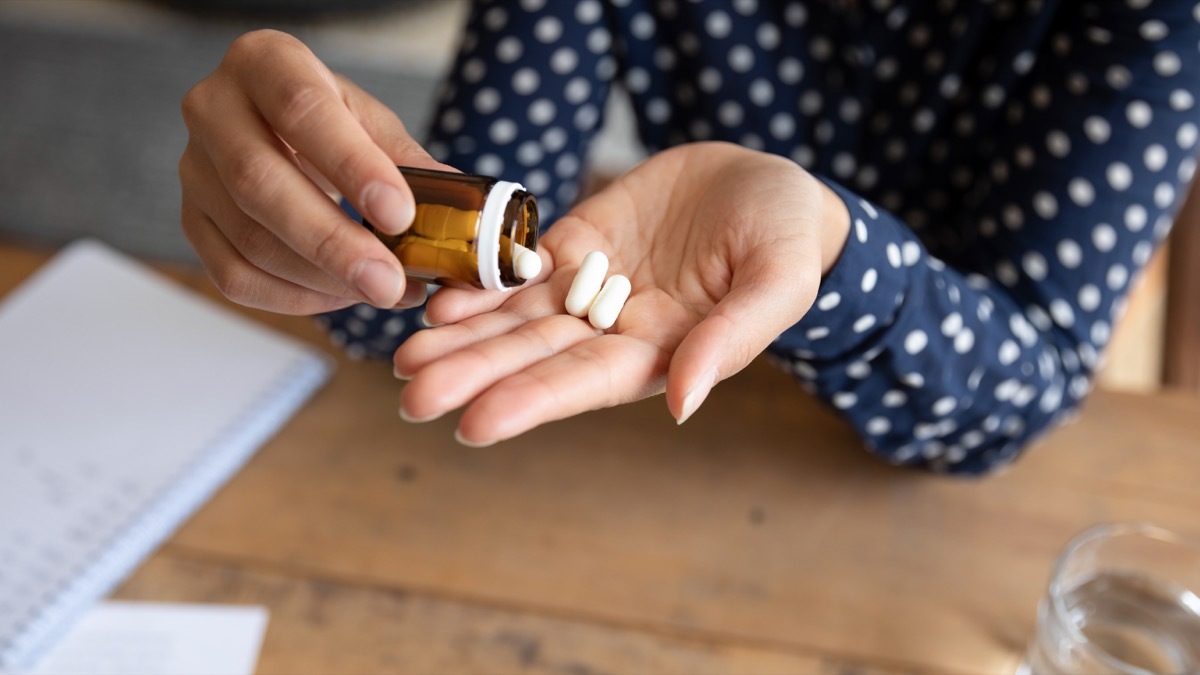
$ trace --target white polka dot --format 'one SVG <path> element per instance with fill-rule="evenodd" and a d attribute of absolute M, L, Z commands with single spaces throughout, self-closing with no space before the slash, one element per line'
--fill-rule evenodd
<path fill-rule="evenodd" d="M 1187 157 L 1182 161 L 1180 162 L 1177 174 L 1180 181 L 1184 183 L 1190 183 L 1195 172 L 1197 165 L 1196 159 L 1192 157 Z"/>
<path fill-rule="evenodd" d="M 857 395 L 852 392 L 838 392 L 832 396 L 832 403 L 836 408 L 844 410 L 853 407 L 858 401 Z"/>
<path fill-rule="evenodd" d="M 958 407 L 958 400 L 952 396 L 946 396 L 936 400 L 932 406 L 932 411 L 936 416 L 943 417 L 953 412 Z"/>
<path fill-rule="evenodd" d="M 750 84 L 749 91 L 749 99 L 757 106 L 764 107 L 770 104 L 774 98 L 774 87 L 766 80 L 761 78 L 757 78 Z"/>
<path fill-rule="evenodd" d="M 780 61 L 777 70 L 778 77 L 783 84 L 794 85 L 802 80 L 804 73 L 804 67 L 800 61 L 792 57 L 786 57 Z"/>
<path fill-rule="evenodd" d="M 985 88 L 982 97 L 985 107 L 994 109 L 1003 104 L 1005 97 L 1005 92 L 1001 86 L 993 84 Z"/>
<path fill-rule="evenodd" d="M 1107 343 L 1111 335 L 1111 330 L 1108 324 L 1103 321 L 1098 321 L 1093 324 L 1090 334 L 1092 341 L 1098 345 L 1103 346 Z"/>
<path fill-rule="evenodd" d="M 1061 299 L 1055 299 L 1050 302 L 1049 308 L 1051 316 L 1056 324 L 1064 328 L 1069 328 L 1073 326 L 1075 321 L 1074 313 L 1070 304 Z"/>
<path fill-rule="evenodd" d="M 1102 252 L 1107 252 L 1112 250 L 1116 243 L 1117 236 L 1114 228 L 1110 225 L 1104 223 L 1100 223 L 1093 228 L 1092 235 L 1092 240 L 1095 247 Z"/>
<path fill-rule="evenodd" d="M 517 161 L 524 166 L 534 166 L 543 160 L 544 153 L 540 144 L 535 141 L 525 141 L 518 146 L 516 154 Z"/>
<path fill-rule="evenodd" d="M 1129 188 L 1132 182 L 1132 172 L 1128 165 L 1122 162 L 1117 161 L 1110 163 L 1106 170 L 1106 178 L 1109 184 L 1114 190 L 1123 191 Z"/>
<path fill-rule="evenodd" d="M 857 163 L 853 156 L 847 152 L 839 152 L 834 157 L 832 164 L 833 171 L 836 176 L 842 179 L 848 179 L 855 172 Z M 866 238 L 865 224 L 859 228 L 860 235 L 859 240 L 865 242 Z"/>
<path fill-rule="evenodd" d="M 1146 209 L 1139 204 L 1133 204 L 1126 208 L 1124 216 L 1125 225 L 1131 232 L 1140 232 L 1145 226 L 1148 219 L 1148 215 Z"/>
<path fill-rule="evenodd" d="M 1084 120 L 1084 131 L 1088 138 L 1093 142 L 1099 144 L 1105 143 L 1110 138 L 1111 132 L 1110 126 L 1106 120 L 1097 116 L 1090 116 Z"/>
<path fill-rule="evenodd" d="M 1153 64 L 1155 70 L 1160 76 L 1169 77 L 1176 75 L 1181 68 L 1181 61 L 1178 55 L 1172 51 L 1164 51 L 1159 53 L 1154 57 Z"/>
<path fill-rule="evenodd" d="M 963 328 L 954 339 L 953 344 L 955 351 L 961 354 L 966 354 L 974 347 L 975 337 L 973 330 L 969 328 Z"/>
<path fill-rule="evenodd" d="M 644 12 L 638 12 L 630 21 L 629 28 L 632 35 L 637 38 L 643 40 L 647 40 L 654 36 L 656 27 L 653 17 Z"/>
<path fill-rule="evenodd" d="M 1176 136 L 1176 140 L 1179 147 L 1186 150 L 1190 149 L 1196 144 L 1198 132 L 1197 126 L 1191 122 L 1186 122 L 1179 127 Z"/>
<path fill-rule="evenodd" d="M 1003 366 L 1011 365 L 1020 356 L 1020 349 L 1016 343 L 1010 339 L 1006 339 L 1002 343 L 999 349 L 998 355 L 998 359 Z"/>
<path fill-rule="evenodd" d="M 587 131 L 593 129 L 599 121 L 600 113 L 596 105 L 589 104 L 585 104 L 576 111 L 573 121 L 576 128 L 582 131 Z"/>
<path fill-rule="evenodd" d="M 731 31 L 732 23 L 729 16 L 723 11 L 719 10 L 715 10 L 709 13 L 705 21 L 705 30 L 711 37 L 719 39 L 727 37 Z"/>
<path fill-rule="evenodd" d="M 1078 293 L 1078 303 L 1081 309 L 1085 311 L 1093 311 L 1097 309 L 1101 301 L 1101 293 L 1098 287 L 1092 284 L 1085 284 L 1080 289 Z"/>
<path fill-rule="evenodd" d="M 489 153 L 480 156 L 476 161 L 474 169 L 475 173 L 488 176 L 496 176 L 503 173 L 504 165 L 500 157 L 494 154 Z"/>
<path fill-rule="evenodd" d="M 875 435 L 879 435 L 886 434 L 891 428 L 891 423 L 887 418 L 880 416 L 878 417 L 874 417 L 867 421 L 865 428 L 868 434 Z"/>
<path fill-rule="evenodd" d="M 1109 85 L 1115 89 L 1120 90 L 1126 89 L 1132 83 L 1132 75 L 1128 68 L 1119 64 L 1115 64 L 1106 69 L 1105 78 Z"/>
<path fill-rule="evenodd" d="M 576 51 L 568 47 L 561 47 L 552 54 L 550 61 L 550 66 L 552 71 L 563 76 L 575 70 L 578 64 L 578 55 Z"/>
<path fill-rule="evenodd" d="M 719 105 L 717 113 L 718 119 L 725 127 L 733 127 L 737 126 L 742 122 L 743 116 L 743 109 L 736 101 L 728 100 Z"/>
<path fill-rule="evenodd" d="M 882 396 L 882 403 L 885 407 L 892 408 L 900 407 L 906 403 L 907 397 L 901 390 L 889 390 Z"/>
<path fill-rule="evenodd" d="M 889 264 L 894 268 L 899 268 L 902 263 L 902 259 L 900 249 L 896 244 L 889 242 L 886 247 L 886 253 Z"/>
<path fill-rule="evenodd" d="M 539 194 L 544 193 L 549 189 L 550 181 L 549 174 L 545 171 L 540 169 L 536 169 L 526 174 L 523 183 L 524 187 L 532 193 Z"/>
<path fill-rule="evenodd" d="M 996 387 L 993 393 L 994 397 L 999 401 L 1008 401 L 1020 390 L 1020 383 L 1012 377 L 999 383 Z"/>
<path fill-rule="evenodd" d="M 590 31 L 586 39 L 586 45 L 589 51 L 595 54 L 601 54 L 607 52 L 611 46 L 611 36 L 608 30 L 603 27 L 598 27 Z"/>
<path fill-rule="evenodd" d="M 1122 290 L 1128 280 L 1129 273 L 1127 268 L 1120 264 L 1114 264 L 1109 269 L 1106 275 L 1106 283 L 1111 290 L 1117 291 Z"/>
<path fill-rule="evenodd" d="M 563 28 L 561 21 L 557 18 L 553 16 L 546 16 L 536 22 L 534 26 L 534 35 L 537 40 L 546 44 L 552 43 L 558 40 L 562 36 Z"/>
<path fill-rule="evenodd" d="M 997 280 L 1007 287 L 1014 287 L 1020 278 L 1019 273 L 1016 267 L 1011 261 L 1005 260 L 1001 260 L 995 265 L 996 276 Z"/>
<path fill-rule="evenodd" d="M 853 325 L 853 329 L 855 333 L 862 333 L 874 326 L 877 320 L 875 316 L 869 314 L 861 317 L 856 320 Z"/>
<path fill-rule="evenodd" d="M 901 376 L 900 381 L 911 388 L 920 388 L 924 386 L 925 381 L 923 375 L 917 372 L 912 372 Z"/>
<path fill-rule="evenodd" d="M 1032 89 L 1030 99 L 1034 106 L 1039 109 L 1045 109 L 1049 107 L 1052 101 L 1052 95 L 1050 89 L 1043 84 L 1039 84 Z"/>
<path fill-rule="evenodd" d="M 512 86 L 514 91 L 521 95 L 528 95 L 534 92 L 538 87 L 540 83 L 540 78 L 536 71 L 531 68 L 526 67 L 518 70 L 514 74 L 512 80 Z"/>
<path fill-rule="evenodd" d="M 928 335 L 923 331 L 918 329 L 910 332 L 906 337 L 904 341 L 904 348 L 907 353 L 911 355 L 917 354 L 924 350 L 928 343 Z"/>
<path fill-rule="evenodd" d="M 918 110 L 913 119 L 913 129 L 919 133 L 925 133 L 931 130 L 935 122 L 935 117 L 933 111 L 927 108 L 922 108 Z"/>
<path fill-rule="evenodd" d="M 489 138 L 495 143 L 499 145 L 504 145 L 510 143 L 515 139 L 518 130 L 517 126 L 513 120 L 506 118 L 500 118 L 493 122 L 489 128 Z"/>
<path fill-rule="evenodd" d="M 1180 111 L 1190 110 L 1194 104 L 1194 97 L 1189 91 L 1182 89 L 1176 89 L 1169 95 L 1169 103 L 1173 110 Z"/>
<path fill-rule="evenodd" d="M 872 291 L 877 283 L 878 275 L 877 271 L 873 268 L 869 268 L 863 275 L 861 282 L 861 288 L 864 293 Z"/>
<path fill-rule="evenodd" d="M 1151 122 L 1153 118 L 1152 108 L 1145 102 L 1140 100 L 1136 100 L 1129 103 L 1126 108 L 1126 116 L 1130 124 L 1136 128 L 1146 128 Z"/>
<path fill-rule="evenodd" d="M 808 90 L 801 96 L 799 104 L 800 109 L 804 114 L 812 116 L 818 112 L 823 104 L 823 99 L 819 91 L 813 90 Z"/>
<path fill-rule="evenodd" d="M 1041 281 L 1046 277 L 1047 271 L 1047 263 L 1043 255 L 1036 251 L 1029 251 L 1022 257 L 1022 267 L 1030 278 L 1036 281 Z"/>
<path fill-rule="evenodd" d="M 744 45 L 736 45 L 729 50 L 728 55 L 728 62 L 731 69 L 736 72 L 741 73 L 745 73 L 752 69 L 754 65 L 754 55 L 751 49 Z"/>
<path fill-rule="evenodd" d="M 660 97 L 656 97 L 648 101 L 646 107 L 646 116 L 649 121 L 655 124 L 665 124 L 671 115 L 671 108 L 668 102 Z"/>
<path fill-rule="evenodd" d="M 772 50 L 778 47 L 780 43 L 780 33 L 777 27 L 773 24 L 768 22 L 763 22 L 758 28 L 756 32 L 756 41 L 761 48 L 765 50 Z"/>
<path fill-rule="evenodd" d="M 1073 202 L 1082 207 L 1090 206 L 1093 202 L 1095 197 L 1095 192 L 1091 183 L 1087 180 L 1083 178 L 1073 178 L 1068 185 L 1068 192 L 1070 197 Z"/>
<path fill-rule="evenodd" d="M 482 60 L 478 58 L 472 58 L 465 62 L 461 71 L 462 80 L 468 83 L 477 83 L 486 75 L 486 66 Z"/>
<path fill-rule="evenodd" d="M 963 324 L 962 316 L 957 312 L 952 312 L 943 319 L 940 327 L 942 334 L 948 337 L 952 337 L 962 330 Z"/>
<path fill-rule="evenodd" d="M 816 304 L 819 309 L 823 311 L 831 310 L 840 304 L 841 296 L 837 291 L 832 291 L 819 298 Z"/>
<path fill-rule="evenodd" d="M 1069 155 L 1071 147 L 1070 141 L 1066 134 L 1058 130 L 1050 132 L 1047 136 L 1046 141 L 1047 148 L 1052 155 L 1059 158 L 1063 158 Z"/>
<path fill-rule="evenodd" d="M 864 360 L 856 360 L 847 366 L 846 371 L 847 376 L 856 379 L 865 379 L 871 374 L 871 366 Z"/>
<path fill-rule="evenodd" d="M 485 28 L 492 32 L 497 32 L 504 28 L 507 21 L 507 12 L 501 7 L 495 7 L 485 13 L 483 17 L 483 21 Z"/>
<path fill-rule="evenodd" d="M 813 380 L 817 378 L 818 373 L 812 365 L 804 361 L 795 361 L 792 365 L 793 372 L 798 376 L 806 380 Z"/>
<path fill-rule="evenodd" d="M 905 266 L 914 266 L 919 260 L 921 256 L 921 251 L 920 247 L 916 242 L 910 241 L 906 241 L 901 246 L 902 259 Z"/>
<path fill-rule="evenodd" d="M 1039 191 L 1034 196 L 1033 205 L 1035 212 L 1044 219 L 1049 220 L 1054 218 L 1058 212 L 1058 206 L 1057 201 L 1053 195 L 1045 191 Z"/>
<path fill-rule="evenodd" d="M 1165 165 L 1167 161 L 1167 151 L 1161 144 L 1150 144 L 1145 150 L 1143 154 L 1144 163 L 1147 169 L 1153 172 L 1160 171 Z"/>
<path fill-rule="evenodd" d="M 829 39 L 818 34 L 809 41 L 809 51 L 812 57 L 816 60 L 822 62 L 828 61 L 832 54 L 833 48 Z"/>
<path fill-rule="evenodd" d="M 1144 266 L 1149 260 L 1153 253 L 1154 249 L 1153 243 L 1149 241 L 1140 241 L 1134 248 L 1132 254 L 1132 259 L 1135 265 L 1139 267 Z"/>
<path fill-rule="evenodd" d="M 705 67 L 700 72 L 697 81 L 701 90 L 710 94 L 715 93 L 722 86 L 722 78 L 718 70 L 711 67 Z"/>
<path fill-rule="evenodd" d="M 1173 186 L 1169 183 L 1163 182 L 1156 186 L 1154 194 L 1154 202 L 1157 207 L 1165 209 L 1171 205 L 1175 198 L 1175 191 Z"/>
<path fill-rule="evenodd" d="M 443 130 L 450 134 L 456 133 L 462 128 L 464 121 L 464 117 L 462 111 L 455 108 L 450 108 L 445 111 L 440 119 L 440 123 Z"/>
<path fill-rule="evenodd" d="M 479 114 L 489 115 L 494 112 L 500 107 L 501 99 L 499 92 L 495 89 L 490 87 L 486 87 L 478 91 L 474 99 L 474 107 Z"/>
<path fill-rule="evenodd" d="M 575 17 L 578 22 L 585 25 L 594 23 L 601 18 L 603 10 L 599 0 L 580 0 L 576 6 L 575 11 Z"/>
<path fill-rule="evenodd" d="M 676 53 L 672 48 L 666 45 L 661 45 L 655 50 L 654 61 L 656 67 L 663 71 L 669 71 L 675 68 L 677 61 Z"/>
<path fill-rule="evenodd" d="M 520 5 L 526 12 L 535 12 L 541 9 L 545 4 L 545 0 L 521 0 Z"/>
<path fill-rule="evenodd" d="M 1166 37 L 1169 31 L 1165 23 L 1156 19 L 1152 19 L 1143 23 L 1139 29 L 1139 33 L 1146 41 L 1157 41 Z"/>
<path fill-rule="evenodd" d="M 786 140 L 792 138 L 795 132 L 795 122 L 793 116 L 788 113 L 780 112 L 772 116 L 769 122 L 769 131 L 773 137 L 779 140 Z"/>
<path fill-rule="evenodd" d="M 1068 75 L 1066 82 L 1067 88 L 1069 92 L 1077 96 L 1081 96 L 1087 93 L 1089 82 L 1087 77 L 1081 73 L 1077 72 L 1073 72 Z"/>
<path fill-rule="evenodd" d="M 1081 248 L 1073 239 L 1064 239 L 1059 242 L 1056 250 L 1059 261 L 1065 267 L 1069 269 L 1076 269 L 1080 264 L 1083 257 Z"/>
<path fill-rule="evenodd" d="M 805 338 L 813 341 L 825 338 L 831 333 L 829 327 L 819 326 L 807 330 L 805 334 Z"/>
<path fill-rule="evenodd" d="M 567 140 L 567 135 L 564 129 L 560 127 L 551 127 L 542 134 L 541 142 L 546 151 L 553 153 L 560 151 L 565 147 Z"/>
<path fill-rule="evenodd" d="M 579 104 L 586 100 L 591 94 L 591 86 L 588 80 L 582 77 L 577 77 L 569 80 L 564 88 L 564 97 L 567 102 L 573 104 Z"/>
<path fill-rule="evenodd" d="M 521 56 L 523 52 L 523 45 L 519 39 L 513 36 L 507 36 L 498 42 L 496 48 L 496 58 L 503 63 L 512 63 L 518 60 Z"/>
<path fill-rule="evenodd" d="M 555 162 L 555 172 L 560 178 L 567 179 L 576 177 L 580 170 L 581 162 L 576 154 L 568 152 L 561 155 Z"/>

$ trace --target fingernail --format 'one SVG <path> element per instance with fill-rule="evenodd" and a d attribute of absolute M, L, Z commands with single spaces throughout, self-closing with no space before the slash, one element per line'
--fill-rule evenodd
<path fill-rule="evenodd" d="M 398 309 L 405 309 L 418 306 L 424 303 L 427 298 L 427 289 L 424 283 L 414 282 L 407 285 L 403 295 L 397 305 Z"/>
<path fill-rule="evenodd" d="M 372 183 L 363 191 L 363 201 L 369 215 L 369 220 L 386 233 L 399 234 L 410 226 L 415 216 L 415 205 L 412 199 L 407 197 L 396 187 L 383 183 Z"/>
<path fill-rule="evenodd" d="M 714 385 L 716 381 L 716 374 L 714 370 L 708 376 L 697 383 L 685 396 L 682 405 L 681 413 L 677 420 L 677 425 L 681 425 L 691 417 L 704 401 Z"/>
<path fill-rule="evenodd" d="M 401 405 L 398 410 L 399 417 L 404 421 L 410 423 L 423 423 L 435 420 L 441 417 L 443 413 L 439 413 L 422 418 L 418 418 L 411 415 L 404 409 L 403 405 Z"/>
<path fill-rule="evenodd" d="M 399 380 L 407 381 L 412 379 L 412 376 L 406 375 L 401 373 L 398 368 L 394 366 L 393 373 L 394 377 Z"/>
<path fill-rule="evenodd" d="M 394 266 L 378 260 L 367 260 L 359 264 L 353 280 L 359 290 L 373 306 L 380 308 L 390 308 L 395 306 L 401 296 L 405 282 L 403 276 Z"/>
<path fill-rule="evenodd" d="M 494 445 L 494 442 L 478 442 L 470 441 L 464 438 L 459 430 L 457 428 L 454 433 L 454 439 L 460 444 L 467 447 L 476 448 L 488 447 L 489 446 Z"/>

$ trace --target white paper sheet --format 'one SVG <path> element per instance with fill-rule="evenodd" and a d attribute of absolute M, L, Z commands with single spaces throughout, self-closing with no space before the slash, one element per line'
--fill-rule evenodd
<path fill-rule="evenodd" d="M 108 601 L 98 605 L 84 616 L 30 671 L 20 671 L 14 675 L 56 675 L 64 673 L 79 675 L 249 675 L 254 672 L 268 617 L 263 607 Z"/>

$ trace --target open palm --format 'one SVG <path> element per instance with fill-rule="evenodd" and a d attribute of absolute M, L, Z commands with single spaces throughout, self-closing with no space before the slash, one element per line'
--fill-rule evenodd
<path fill-rule="evenodd" d="M 415 334 L 395 354 L 396 373 L 413 379 L 404 389 L 401 410 L 411 420 L 429 420 L 466 404 L 459 426 L 459 440 L 479 446 L 510 438 L 549 421 L 666 392 L 669 410 L 681 422 L 693 413 L 715 383 L 739 371 L 810 308 L 822 273 L 822 214 L 831 193 L 805 171 L 786 159 L 720 143 L 690 144 L 655 155 L 561 218 L 540 242 L 544 274 L 521 288 L 508 294 L 451 289 L 441 290 L 429 302 L 427 317 L 442 326 Z M 609 274 L 626 274 L 633 290 L 615 326 L 602 332 L 563 311 L 564 300 L 583 257 L 595 249 L 610 256 Z"/>

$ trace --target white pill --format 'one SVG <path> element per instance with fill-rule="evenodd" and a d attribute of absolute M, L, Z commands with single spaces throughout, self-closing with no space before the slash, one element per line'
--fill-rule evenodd
<path fill-rule="evenodd" d="M 588 320 L 596 329 L 605 330 L 614 325 L 631 291 L 631 284 L 628 278 L 623 275 L 614 275 L 606 281 L 588 312 Z"/>
<path fill-rule="evenodd" d="M 607 256 L 602 251 L 593 251 L 586 255 L 574 279 L 565 301 L 566 312 L 580 318 L 587 316 L 594 301 L 601 290 L 609 263 Z"/>
<path fill-rule="evenodd" d="M 542 266 L 542 262 L 540 256 L 534 251 L 519 244 L 514 243 L 515 255 L 514 254 L 513 265 L 514 271 L 517 277 L 527 280 L 536 277 L 541 272 Z"/>

